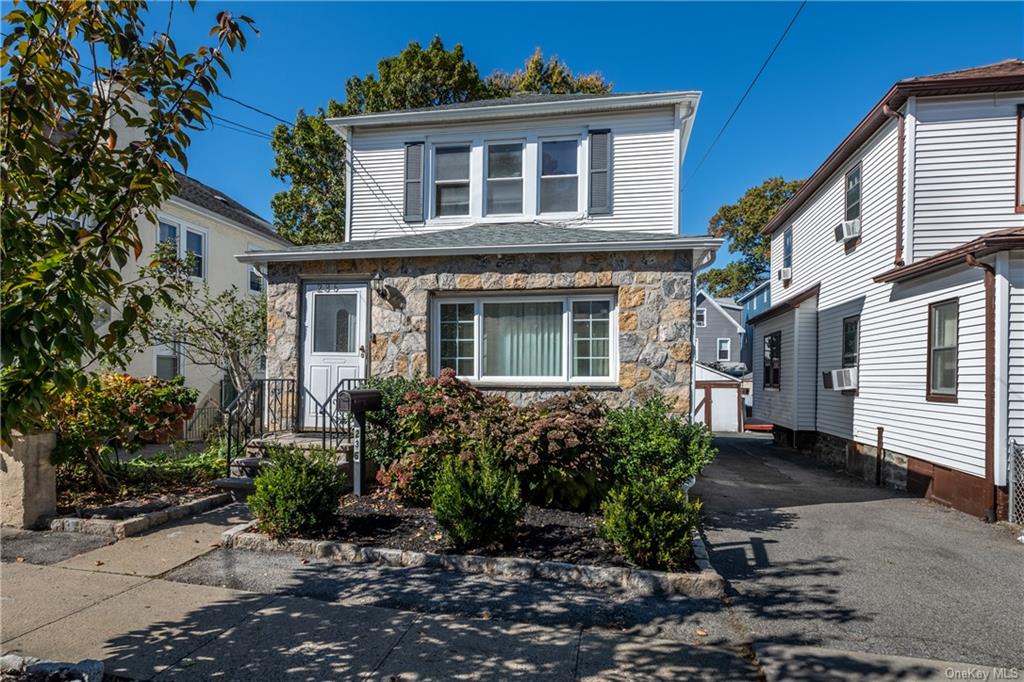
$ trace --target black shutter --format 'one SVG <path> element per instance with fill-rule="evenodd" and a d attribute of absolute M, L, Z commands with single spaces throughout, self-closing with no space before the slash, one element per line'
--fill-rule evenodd
<path fill-rule="evenodd" d="M 589 195 L 588 208 L 590 214 L 607 214 L 611 212 L 611 134 L 609 130 L 590 131 L 589 140 Z"/>
<path fill-rule="evenodd" d="M 424 169 L 424 142 L 415 142 L 405 144 L 404 204 L 404 218 L 406 222 L 424 222 L 424 191 L 423 187 Z"/>

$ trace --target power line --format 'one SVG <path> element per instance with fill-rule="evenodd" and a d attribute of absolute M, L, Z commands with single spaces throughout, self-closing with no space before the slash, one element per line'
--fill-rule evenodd
<path fill-rule="evenodd" d="M 808 0 L 803 0 L 790 21 L 759 69 L 707 150 L 684 184 L 683 189 L 692 180 L 706 160 L 736 115 L 755 85 L 793 26 L 806 5 Z"/>
<path fill-rule="evenodd" d="M 291 127 L 293 124 L 287 120 L 238 99 L 221 93 L 216 93 L 222 98 L 233 102 L 253 111 L 254 111 Z"/>
<path fill-rule="evenodd" d="M 272 139 L 272 135 L 263 131 L 238 122 L 215 114 L 210 113 L 211 118 L 222 122 L 223 123 L 230 124 L 258 136 L 268 139 Z"/>

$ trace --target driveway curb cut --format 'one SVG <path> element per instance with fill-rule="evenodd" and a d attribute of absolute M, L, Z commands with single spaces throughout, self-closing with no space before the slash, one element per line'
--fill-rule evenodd
<path fill-rule="evenodd" d="M 663 594 L 718 599 L 725 596 L 725 584 L 722 576 L 710 566 L 703 541 L 695 534 L 693 545 L 695 559 L 700 571 L 693 573 L 666 572 L 633 568 L 582 565 L 513 557 L 492 557 L 472 555 L 440 554 L 326 541 L 299 539 L 276 540 L 254 531 L 255 521 L 232 527 L 222 534 L 222 546 L 226 548 L 263 552 L 282 552 L 304 557 L 326 559 L 339 564 L 373 563 L 397 567 L 423 567 L 477 574 L 493 575 L 515 580 L 537 579 L 576 584 L 584 587 L 622 589 L 631 595 L 643 596 Z"/>
<path fill-rule="evenodd" d="M 49 527 L 50 531 L 69 532 L 112 537 L 118 540 L 141 533 L 169 522 L 196 515 L 231 502 L 233 497 L 227 493 L 220 493 L 201 498 L 185 504 L 175 506 L 122 520 L 108 519 L 96 519 L 73 517 L 60 517 L 52 520 Z"/>

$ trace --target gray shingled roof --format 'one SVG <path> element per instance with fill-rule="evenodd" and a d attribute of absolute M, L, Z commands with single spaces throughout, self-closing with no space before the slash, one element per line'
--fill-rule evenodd
<path fill-rule="evenodd" d="M 553 102 L 594 99 L 611 99 L 620 97 L 650 94 L 660 94 L 670 91 L 647 91 L 645 92 L 604 93 L 541 94 L 537 93 L 524 93 L 502 98 L 478 100 L 474 100 L 449 104 L 415 108 L 395 111 L 413 111 L 448 110 L 470 108 L 488 107 L 545 102 Z"/>
<path fill-rule="evenodd" d="M 572 244 L 587 243 L 660 242 L 677 240 L 684 244 L 687 239 L 679 235 L 657 234 L 627 231 L 611 231 L 572 227 L 562 227 L 543 223 L 525 222 L 480 224 L 467 227 L 394 237 L 338 243 L 299 246 L 273 251 L 274 253 L 297 252 L 347 251 L 351 252 L 389 250 L 397 252 L 436 248 L 458 248 Z"/>
<path fill-rule="evenodd" d="M 193 178 L 176 171 L 175 175 L 179 183 L 175 196 L 217 214 L 229 219 L 265 236 L 284 242 L 283 238 L 276 233 L 271 224 L 252 211 L 228 196 L 224 193 Z"/>

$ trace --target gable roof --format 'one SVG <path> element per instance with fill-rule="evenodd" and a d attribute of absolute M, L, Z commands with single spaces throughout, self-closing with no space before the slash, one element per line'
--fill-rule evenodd
<path fill-rule="evenodd" d="M 749 300 L 755 296 L 765 288 L 770 286 L 770 280 L 765 280 L 746 292 L 736 297 L 737 303 L 744 304 Z"/>
<path fill-rule="evenodd" d="M 783 313 L 797 308 L 805 301 L 818 295 L 820 288 L 820 282 L 819 282 L 789 297 L 781 302 L 774 305 L 747 320 L 747 324 L 754 325 Z"/>
<path fill-rule="evenodd" d="M 878 283 L 900 282 L 925 275 L 956 264 L 965 264 L 968 257 L 979 257 L 999 251 L 1017 248 L 1024 248 L 1024 227 L 1015 227 L 990 232 L 962 245 L 943 251 L 909 265 L 893 268 L 873 278 Z"/>
<path fill-rule="evenodd" d="M 276 251 L 249 251 L 237 257 L 244 262 L 290 261 L 422 256 L 526 253 L 661 250 L 686 250 L 693 249 L 714 252 L 722 244 L 722 239 L 625 231 L 611 231 L 557 226 L 545 223 L 524 222 L 479 224 L 461 228 L 378 239 L 298 246 Z"/>
<path fill-rule="evenodd" d="M 768 222 L 761 230 L 761 234 L 768 235 L 780 229 L 851 156 L 881 128 L 889 118 L 886 109 L 898 111 L 911 96 L 931 96 L 972 94 L 1024 90 L 1024 60 L 1013 58 L 993 64 L 907 79 L 895 83 L 891 88 L 797 191 Z"/>
<path fill-rule="evenodd" d="M 284 245 L 290 243 L 276 233 L 270 223 L 243 205 L 216 189 L 180 172 L 175 171 L 178 187 L 173 196 L 225 218 L 264 237 L 269 238 Z"/>
<path fill-rule="evenodd" d="M 722 304 L 714 297 L 709 294 L 706 289 L 701 288 L 695 296 L 702 296 L 704 300 L 710 303 L 712 307 L 718 310 L 720 314 L 734 324 L 739 332 L 745 332 L 745 327 L 735 319 L 735 317 L 725 310 Z M 733 303 L 733 307 L 737 309 L 741 309 L 741 307 Z"/>
<path fill-rule="evenodd" d="M 701 93 L 697 91 L 676 90 L 626 93 L 584 93 L 559 95 L 541 94 L 528 94 L 496 99 L 480 100 L 413 109 L 354 115 L 328 118 L 327 122 L 335 128 L 344 129 L 359 127 L 373 127 L 459 121 L 489 120 L 530 116 L 554 115 L 587 112 L 625 110 L 684 104 L 690 104 L 690 115 L 695 111 Z"/>

